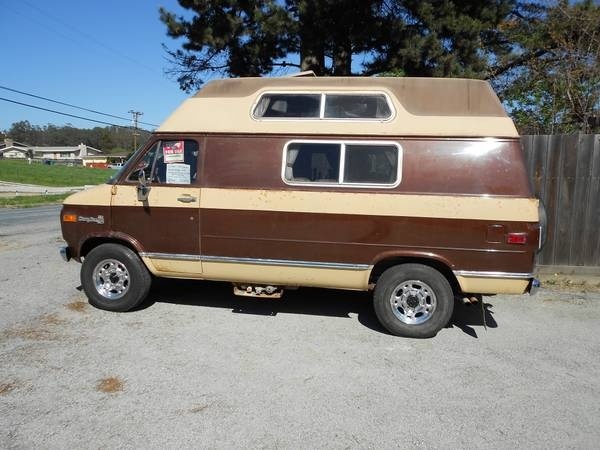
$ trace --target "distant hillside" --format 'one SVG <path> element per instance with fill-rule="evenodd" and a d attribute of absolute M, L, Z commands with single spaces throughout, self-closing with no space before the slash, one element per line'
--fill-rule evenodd
<path fill-rule="evenodd" d="M 107 153 L 129 153 L 133 151 L 133 130 L 111 126 L 86 129 L 76 128 L 69 125 L 61 127 L 49 124 L 43 126 L 33 125 L 26 120 L 14 123 L 8 130 L 0 132 L 0 138 L 7 137 L 19 142 L 34 146 L 62 146 L 75 145 L 82 143 L 101 150 Z M 137 145 L 144 143 L 150 137 L 150 132 L 138 130 Z"/>

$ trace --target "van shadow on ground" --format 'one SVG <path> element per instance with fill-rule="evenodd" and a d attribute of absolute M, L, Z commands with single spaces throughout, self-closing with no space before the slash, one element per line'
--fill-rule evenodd
<path fill-rule="evenodd" d="M 363 292 L 308 288 L 286 291 L 281 299 L 260 299 L 248 297 L 240 297 L 233 295 L 231 283 L 221 282 L 163 279 L 155 279 L 148 300 L 137 309 L 144 309 L 150 307 L 155 303 L 166 303 L 230 309 L 232 313 L 274 316 L 280 313 L 291 314 L 302 314 L 332 317 L 341 317 L 350 318 L 350 314 L 357 314 L 358 321 L 364 326 L 374 331 L 389 334 L 379 323 L 373 309 L 371 293 Z M 453 318 L 447 328 L 457 327 L 470 336 L 477 338 L 477 329 L 483 331 L 484 325 L 481 304 L 467 305 L 456 302 Z M 493 318 L 490 304 L 485 303 L 485 321 L 488 328 L 495 328 L 499 325 Z"/>

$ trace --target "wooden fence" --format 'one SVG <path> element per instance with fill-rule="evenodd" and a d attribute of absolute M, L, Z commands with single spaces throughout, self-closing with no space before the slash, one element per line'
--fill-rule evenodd
<path fill-rule="evenodd" d="M 530 177 L 535 194 L 544 201 L 548 218 L 547 241 L 537 260 L 539 265 L 600 267 L 600 135 L 543 135 L 521 136 Z"/>

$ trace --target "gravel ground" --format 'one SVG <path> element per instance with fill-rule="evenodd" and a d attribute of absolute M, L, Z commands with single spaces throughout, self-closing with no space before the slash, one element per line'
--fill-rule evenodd
<path fill-rule="evenodd" d="M 79 264 L 61 262 L 57 250 L 60 245 L 57 207 L 37 210 L 39 219 L 12 220 L 0 214 L 0 448 L 476 448 L 597 448 L 600 437 L 600 293 L 543 291 L 538 296 L 485 297 L 487 330 L 483 326 L 480 306 L 458 307 L 452 324 L 430 340 L 414 340 L 388 336 L 376 322 L 368 294 L 310 289 L 288 292 L 281 301 L 234 298 L 228 284 L 166 280 L 155 284 L 150 301 L 136 312 L 117 314 L 91 308 L 78 288 Z"/>

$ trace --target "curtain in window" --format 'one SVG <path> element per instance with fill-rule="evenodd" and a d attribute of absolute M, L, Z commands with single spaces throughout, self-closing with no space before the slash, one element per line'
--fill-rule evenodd
<path fill-rule="evenodd" d="M 299 152 L 299 148 L 288 148 L 287 152 L 287 156 L 285 172 L 285 178 L 290 181 L 294 179 L 293 174 L 293 166 L 298 156 Z"/>

